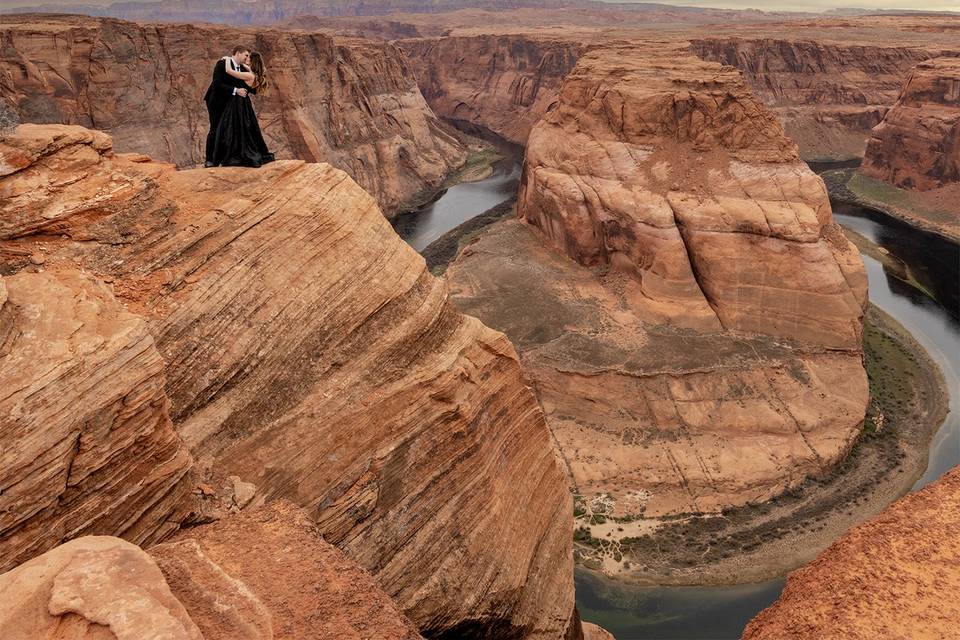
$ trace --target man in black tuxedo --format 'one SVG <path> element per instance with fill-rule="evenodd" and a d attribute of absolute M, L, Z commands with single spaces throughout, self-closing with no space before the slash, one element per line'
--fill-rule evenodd
<path fill-rule="evenodd" d="M 206 139 L 205 158 L 205 167 L 213 167 L 212 161 L 215 133 L 228 100 L 233 95 L 246 96 L 248 91 L 243 81 L 228 74 L 226 70 L 226 65 L 231 64 L 234 70 L 243 70 L 243 65 L 249 65 L 250 55 L 249 47 L 237 46 L 232 50 L 232 55 L 219 60 L 215 66 L 211 83 L 204 97 L 209 116 L 210 128 Z"/>

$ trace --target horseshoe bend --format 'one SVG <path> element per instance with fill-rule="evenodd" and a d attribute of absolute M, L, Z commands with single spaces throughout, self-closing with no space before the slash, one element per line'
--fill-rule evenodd
<path fill-rule="evenodd" d="M 954 119 L 957 95 L 953 16 L 808 14 L 638 5 L 454 3 L 436 7 L 302 3 L 302 15 L 220 2 L 197 9 L 168 0 L 125 7 L 47 9 L 100 15 L 0 15 L 0 475 L 0 636 L 14 638 L 724 638 L 877 637 L 906 631 L 896 611 L 913 611 L 915 637 L 941 637 L 954 615 L 956 544 L 950 506 L 956 499 L 956 241 Z M 238 76 L 230 100 L 246 100 L 275 162 L 211 167 L 204 97 L 218 58 Z M 434 241 L 419 253 L 403 239 L 426 224 Z M 855 601 L 867 575 L 875 592 Z"/>

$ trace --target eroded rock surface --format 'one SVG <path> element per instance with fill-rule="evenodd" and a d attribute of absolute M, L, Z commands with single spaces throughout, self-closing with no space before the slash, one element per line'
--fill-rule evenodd
<path fill-rule="evenodd" d="M 960 182 L 960 58 L 943 57 L 922 62 L 913 68 L 905 82 L 899 98 L 879 125 L 872 130 L 862 168 L 865 174 L 905 189 L 929 190 Z"/>
<path fill-rule="evenodd" d="M 0 17 L 0 97 L 15 106 L 22 122 L 77 124 L 110 132 L 119 151 L 139 152 L 186 167 L 202 163 L 208 118 L 202 98 L 210 81 L 214 62 L 238 41 L 264 53 L 274 85 L 269 92 L 253 99 L 268 145 L 279 157 L 328 162 L 344 170 L 376 198 L 388 216 L 430 197 L 451 171 L 466 160 L 466 150 L 426 104 L 400 50 L 392 44 L 338 39 L 325 34 L 268 30 L 246 31 L 208 26 L 136 24 L 109 19 L 35 15 Z"/>
<path fill-rule="evenodd" d="M 587 498 L 607 493 L 614 499 L 614 515 L 716 511 L 728 505 L 762 501 L 830 467 L 846 454 L 858 433 L 868 399 L 860 342 L 867 281 L 858 255 L 833 222 L 824 185 L 801 161 L 776 120 L 746 89 L 738 73 L 667 47 L 606 47 L 586 52 L 563 84 L 559 103 L 530 134 L 518 207 L 521 220 L 498 224 L 465 250 L 447 272 L 457 304 L 513 338 L 534 383 L 577 490 Z"/>
<path fill-rule="evenodd" d="M 312 640 L 372 640 L 383 638 L 414 640 L 422 637 L 371 576 L 322 538 L 315 524 L 296 506 L 283 500 L 209 525 L 187 529 L 176 540 L 151 547 L 148 553 L 156 560 L 171 589 L 207 640 L 255 640 L 276 638 Z"/>
<path fill-rule="evenodd" d="M 144 320 L 126 311 L 104 284 L 74 269 L 39 273 L 23 272 L 0 279 L 0 419 L 0 570 L 6 570 L 65 541 L 84 534 L 118 535 L 137 543 L 146 543 L 170 533 L 186 515 L 182 502 L 189 487 L 187 473 L 193 461 L 171 423 L 164 387 L 164 364 Z M 6 183 L 0 183 L 0 195 L 9 196 Z M 5 230 L 0 232 L 0 243 L 10 237 Z"/>
<path fill-rule="evenodd" d="M 404 40 L 399 43 L 409 57 L 421 91 L 435 112 L 442 116 L 480 125 L 515 143 L 525 144 L 531 129 L 556 99 L 562 79 L 571 70 L 584 46 L 570 39 L 515 35 L 454 36 L 435 39 Z"/>
<path fill-rule="evenodd" d="M 953 469 L 935 483 L 897 501 L 877 517 L 850 530 L 809 565 L 791 573 L 780 599 L 751 621 L 744 632 L 744 640 L 784 640 L 817 637 L 840 637 L 852 640 L 865 640 L 882 637 L 930 640 L 951 637 L 960 614 L 960 469 Z"/>
<path fill-rule="evenodd" d="M 423 259 L 396 236 L 372 197 L 331 165 L 282 160 L 255 171 L 240 168 L 181 171 L 143 157 L 112 154 L 109 138 L 78 127 L 22 125 L 3 142 L 2 266 L 17 279 L 36 269 L 80 268 L 111 287 L 129 312 L 141 315 L 166 366 L 165 390 L 173 423 L 212 486 L 256 487 L 250 506 L 284 497 L 305 508 L 328 540 L 365 568 L 425 635 L 498 633 L 529 638 L 561 637 L 571 625 L 573 608 L 570 496 L 537 401 L 524 382 L 514 349 L 505 336 L 460 313 L 449 301 L 445 285 L 427 273 Z"/>

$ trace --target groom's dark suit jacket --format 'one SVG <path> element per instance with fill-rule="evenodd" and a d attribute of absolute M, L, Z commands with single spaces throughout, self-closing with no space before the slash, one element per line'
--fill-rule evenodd
<path fill-rule="evenodd" d="M 226 71 L 226 60 L 220 59 L 216 64 L 214 69 L 212 81 L 203 99 L 211 110 L 222 111 L 228 100 L 233 94 L 234 88 L 245 88 L 246 86 L 243 81 L 230 75 Z M 243 64 L 239 66 L 243 70 Z"/>

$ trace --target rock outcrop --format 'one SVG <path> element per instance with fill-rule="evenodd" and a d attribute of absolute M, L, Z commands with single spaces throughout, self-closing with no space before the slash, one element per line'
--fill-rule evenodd
<path fill-rule="evenodd" d="M 142 153 L 186 167 L 202 163 L 208 119 L 203 99 L 215 61 L 238 40 L 262 52 L 270 68 L 271 91 L 255 98 L 255 105 L 268 145 L 279 157 L 328 162 L 345 171 L 375 197 L 388 216 L 411 207 L 432 196 L 452 170 L 466 161 L 466 149 L 427 106 L 400 50 L 389 43 L 336 39 L 324 34 L 268 30 L 246 31 L 208 26 L 135 24 L 116 20 L 60 16 L 9 16 L 0 18 L 0 99 L 15 105 L 22 122 L 77 124 L 110 132 L 118 150 Z"/>
<path fill-rule="evenodd" d="M 186 530 L 175 540 L 157 545 L 148 550 L 161 569 L 174 596 L 179 600 L 206 640 L 254 640 L 273 638 L 300 640 L 380 639 L 413 640 L 422 638 L 411 623 L 368 574 L 326 541 L 301 509 L 283 500 L 211 524 Z"/>
<path fill-rule="evenodd" d="M 66 543 L 0 576 L 0 635 L 7 640 L 34 640 L 38 638 L 54 638 L 68 640 L 124 640 L 147 637 L 174 640 L 204 640 L 204 636 L 182 605 L 172 593 L 156 563 L 139 547 L 117 538 L 102 536 L 87 536 Z"/>
<path fill-rule="evenodd" d="M 325 541 L 301 509 L 282 501 L 211 525 L 190 528 L 188 536 L 149 548 L 149 554 L 132 544 L 113 537 L 89 536 L 70 541 L 0 576 L 0 635 L 7 640 L 51 638 L 206 640 L 270 640 L 274 638 L 322 640 L 421 639 L 414 626 L 366 572 Z"/>
<path fill-rule="evenodd" d="M 921 62 L 909 74 L 898 99 L 878 126 L 873 129 L 861 169 L 865 174 L 905 189 L 929 190 L 960 182 L 960 58 L 943 57 Z"/>
<path fill-rule="evenodd" d="M 575 64 L 583 46 L 572 41 L 521 35 L 484 35 L 480 36 L 406 40 L 398 43 L 409 57 L 421 91 L 434 111 L 441 116 L 480 125 L 517 144 L 525 144 L 531 128 L 556 100 L 562 80 Z"/>
<path fill-rule="evenodd" d="M 498 224 L 465 250 L 447 272 L 457 305 L 512 337 L 530 373 L 577 490 L 588 499 L 608 493 L 616 516 L 706 512 L 769 498 L 842 460 L 859 432 L 867 401 L 867 382 L 861 359 L 861 327 L 867 280 L 858 254 L 833 222 L 824 183 L 807 168 L 773 116 L 747 90 L 738 72 L 688 56 L 680 46 L 610 46 L 587 51 L 563 83 L 558 106 L 546 114 L 529 137 L 518 206 L 521 220 Z"/>
<path fill-rule="evenodd" d="M 798 143 L 804 158 L 813 160 L 861 157 L 871 128 L 878 124 L 889 107 L 896 101 L 903 79 L 914 65 L 938 53 L 921 47 L 837 43 L 805 39 L 726 37 L 707 37 L 691 40 L 691 50 L 702 58 L 737 67 L 744 75 L 752 90 L 780 119 L 788 136 Z"/>
<path fill-rule="evenodd" d="M 187 473 L 193 461 L 171 423 L 164 388 L 164 364 L 144 320 L 124 310 L 107 286 L 71 268 L 62 271 L 37 273 L 22 272 L 0 280 L 0 444 L 0 571 L 6 570 L 65 541 L 81 535 L 104 533 L 121 536 L 137 543 L 148 543 L 170 533 L 187 514 L 181 504 L 189 488 Z M 0 223 L 0 243 L 10 238 L 7 225 Z M 12 196 L 0 178 L 0 198 Z M 0 144 L 0 153 L 5 165 L 11 158 Z M 9 221 L 9 209 L 0 219 Z"/>
<path fill-rule="evenodd" d="M 935 483 L 897 501 L 877 517 L 850 530 L 809 565 L 791 573 L 780 599 L 752 620 L 744 631 L 743 640 L 783 640 L 830 637 L 858 640 L 885 638 L 937 639 L 951 637 L 960 618 L 960 528 L 960 469 L 953 469 Z"/>
<path fill-rule="evenodd" d="M 256 171 L 238 168 L 182 171 L 144 157 L 111 153 L 109 138 L 78 127 L 22 125 L 3 141 L 0 265 L 13 279 L 30 275 L 39 261 L 49 274 L 76 267 L 112 286 L 116 298 L 144 321 L 164 362 L 169 414 L 212 492 L 228 483 L 236 506 L 287 498 L 304 508 L 328 541 L 369 571 L 425 635 L 494 633 L 517 638 L 562 637 L 573 622 L 570 496 L 535 397 L 526 385 L 513 347 L 505 336 L 456 311 L 444 285 L 426 271 L 424 260 L 396 236 L 372 197 L 332 165 L 280 160 Z"/>

